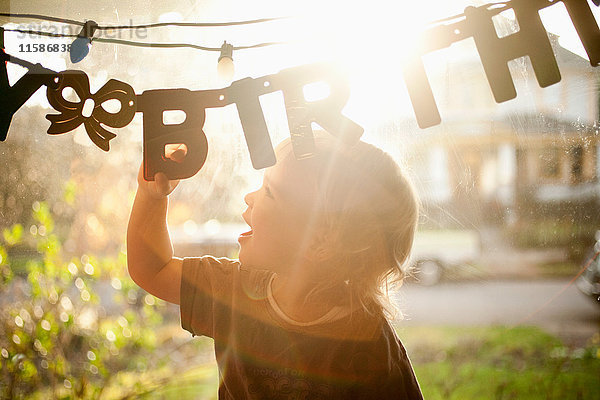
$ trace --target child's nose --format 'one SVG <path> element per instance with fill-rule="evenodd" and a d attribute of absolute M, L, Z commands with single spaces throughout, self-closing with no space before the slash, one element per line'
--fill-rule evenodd
<path fill-rule="evenodd" d="M 253 192 L 249 192 L 251 193 L 247 193 L 244 197 L 244 200 L 247 205 L 250 206 L 251 206 L 251 202 L 252 196 L 251 196 Z"/>

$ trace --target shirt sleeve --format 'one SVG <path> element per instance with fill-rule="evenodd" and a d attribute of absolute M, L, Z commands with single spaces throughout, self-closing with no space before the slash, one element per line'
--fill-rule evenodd
<path fill-rule="evenodd" d="M 389 323 L 386 323 L 384 331 L 385 339 L 392 354 L 390 356 L 391 366 L 393 373 L 387 376 L 386 382 L 381 386 L 382 392 L 391 394 L 395 398 L 401 398 L 413 400 L 423 400 L 423 396 L 412 365 L 405 348 Z"/>
<path fill-rule="evenodd" d="M 229 309 L 231 302 L 234 283 L 234 277 L 239 269 L 239 265 L 237 261 L 224 258 L 215 258 L 210 256 L 195 258 L 187 258 L 183 259 L 180 299 L 180 311 L 182 327 L 193 335 L 203 335 L 213 338 L 216 330 L 216 324 L 228 324 L 228 313 L 223 310 Z"/>

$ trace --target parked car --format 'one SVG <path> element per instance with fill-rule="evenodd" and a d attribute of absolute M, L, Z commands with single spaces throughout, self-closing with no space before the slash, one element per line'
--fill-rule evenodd
<path fill-rule="evenodd" d="M 593 300 L 597 304 L 600 306 L 600 230 L 598 230 L 595 235 L 596 242 L 592 249 L 589 251 L 588 255 L 584 260 L 585 271 L 580 275 L 576 281 L 576 285 L 581 292 Z"/>
<path fill-rule="evenodd" d="M 455 272 L 459 269 L 472 269 L 471 265 L 481 256 L 481 243 L 479 233 L 474 230 L 425 230 L 417 232 L 412 251 L 410 262 L 414 269 L 413 276 L 409 281 L 422 285 L 429 286 L 434 285 Z"/>

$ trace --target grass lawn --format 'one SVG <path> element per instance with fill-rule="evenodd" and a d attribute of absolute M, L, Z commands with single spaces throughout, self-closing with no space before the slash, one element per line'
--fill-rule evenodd
<path fill-rule="evenodd" d="M 398 329 L 399 335 L 403 340 L 411 358 L 425 398 L 429 400 L 442 399 L 600 399 L 600 336 L 594 337 L 586 348 L 566 348 L 559 339 L 536 328 L 520 326 L 511 328 L 503 327 L 461 328 L 435 328 L 419 327 Z"/>
<path fill-rule="evenodd" d="M 398 327 L 398 333 L 407 348 L 426 399 L 462 399 L 600 399 L 600 335 L 591 339 L 586 348 L 568 348 L 557 338 L 534 327 L 521 326 L 512 328 L 502 327 L 461 328 L 445 327 Z M 170 383 L 150 390 L 145 394 L 135 398 L 148 399 L 216 399 L 218 381 L 215 363 L 210 363 L 193 367 L 185 372 L 177 371 Z"/>

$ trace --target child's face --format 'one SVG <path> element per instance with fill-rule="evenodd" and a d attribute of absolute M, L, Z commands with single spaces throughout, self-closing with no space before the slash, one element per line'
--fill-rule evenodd
<path fill-rule="evenodd" d="M 314 208 L 316 194 L 312 162 L 297 161 L 288 150 L 279 151 L 277 164 L 266 170 L 261 188 L 246 195 L 245 200 L 248 206 L 242 217 L 252 229 L 239 237 L 240 249 L 239 260 L 246 267 L 266 269 L 281 273 L 287 272 L 291 266 L 307 262 L 305 254 L 313 239 L 316 214 Z"/>

